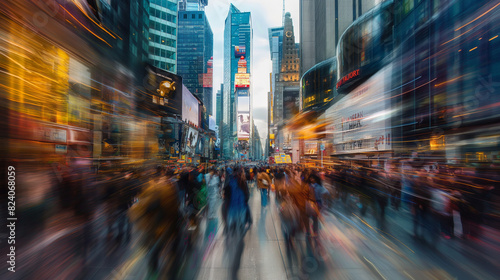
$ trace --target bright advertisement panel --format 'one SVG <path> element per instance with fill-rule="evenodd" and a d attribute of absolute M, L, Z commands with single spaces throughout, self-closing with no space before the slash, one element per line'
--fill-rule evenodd
<path fill-rule="evenodd" d="M 392 67 L 389 65 L 374 75 L 372 77 L 349 93 L 342 99 L 326 111 L 327 118 L 332 120 L 334 154 L 342 154 L 381 151 L 385 151 L 390 150 L 392 146 L 391 135 L 391 125 L 390 92 Z"/>
<path fill-rule="evenodd" d="M 245 56 L 246 52 L 246 47 L 244 46 L 235 46 L 235 53 L 234 51 L 235 57 L 239 58 L 237 57 L 240 57 Z"/>
<path fill-rule="evenodd" d="M 317 154 L 317 141 L 305 141 L 305 154 L 309 155 L 313 155 Z"/>
<path fill-rule="evenodd" d="M 199 135 L 197 130 L 191 127 L 187 127 L 185 131 L 184 148 L 185 152 L 193 156 L 195 152 L 197 147 Z"/>
<path fill-rule="evenodd" d="M 282 159 L 280 155 L 275 155 L 274 159 L 275 157 L 275 163 L 277 164 L 281 164 L 282 162 L 283 164 Z"/>
<path fill-rule="evenodd" d="M 215 131 L 216 129 L 216 121 L 214 116 L 210 115 L 209 118 L 209 130 Z"/>
<path fill-rule="evenodd" d="M 250 138 L 250 114 L 247 112 L 238 112 L 237 117 L 237 132 L 238 140 L 245 140 Z"/>
<path fill-rule="evenodd" d="M 186 122 L 190 123 L 196 126 L 199 126 L 199 103 L 198 101 L 187 88 L 183 83 L 182 88 L 182 120 Z"/>
<path fill-rule="evenodd" d="M 235 87 L 249 87 L 250 85 L 250 74 L 248 73 L 235 73 Z"/>

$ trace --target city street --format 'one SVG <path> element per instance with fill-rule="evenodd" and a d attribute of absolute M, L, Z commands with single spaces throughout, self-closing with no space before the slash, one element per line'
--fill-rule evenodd
<path fill-rule="evenodd" d="M 0 216 L 0 280 L 319 280 L 366 279 L 385 280 L 500 280 L 500 17 L 500 0 L 72 0 L 1 0 L 0 5 Z"/>

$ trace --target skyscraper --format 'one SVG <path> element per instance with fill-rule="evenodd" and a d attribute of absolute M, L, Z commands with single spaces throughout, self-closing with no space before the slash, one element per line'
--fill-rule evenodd
<path fill-rule="evenodd" d="M 272 71 L 270 79 L 270 84 L 271 90 L 270 95 L 271 101 L 275 93 L 276 86 L 276 82 L 279 78 L 279 74 L 281 69 L 282 58 L 283 44 L 283 37 L 284 31 L 283 27 L 277 27 L 275 28 L 269 28 L 268 30 L 269 36 L 269 40 L 270 52 L 272 63 Z M 271 126 L 273 122 L 272 115 L 272 100 L 269 108 L 271 115 L 268 121 Z"/>
<path fill-rule="evenodd" d="M 298 49 L 295 40 L 293 24 L 290 13 L 286 13 L 283 22 L 284 26 L 279 28 L 270 29 L 271 58 L 273 62 L 273 72 L 271 78 L 272 96 L 270 96 L 271 109 L 270 134 L 270 143 L 275 145 L 275 151 L 291 153 L 292 145 L 291 140 L 294 138 L 284 128 L 286 121 L 291 119 L 298 113 L 299 109 L 298 103 L 299 99 L 299 68 L 300 60 L 298 56 Z M 275 36 L 271 35 L 275 32 Z"/>
<path fill-rule="evenodd" d="M 237 144 L 237 126 L 235 88 L 235 78 L 236 74 L 249 74 L 244 76 L 249 76 L 251 72 L 252 60 L 252 41 L 253 35 L 251 17 L 251 12 L 242 12 L 231 4 L 225 21 L 224 38 L 224 72 L 223 79 L 224 83 L 223 98 L 222 140 L 222 150 L 224 159 L 234 158 Z M 238 65 L 240 60 L 244 60 L 246 64 L 245 73 L 238 73 Z M 249 104 L 251 107 L 252 101 L 251 91 L 247 91 L 249 96 Z M 248 119 L 252 120 L 251 109 L 250 107 Z M 252 127 L 250 127 L 250 135 L 252 135 Z M 245 120 L 248 117 L 244 116 Z"/>
<path fill-rule="evenodd" d="M 122 40 L 114 40 L 113 50 L 110 54 L 116 59 L 122 62 L 124 66 L 128 68 L 133 72 L 136 79 L 135 83 L 142 83 L 142 79 L 144 75 L 144 64 L 148 61 L 149 27 L 149 1 L 145 1 L 139 2 L 131 0 L 123 0 L 121 1 L 114 1 L 108 4 L 103 2 L 101 6 L 102 19 L 102 23 L 111 29 L 114 33 L 119 35 Z"/>
<path fill-rule="evenodd" d="M 178 31 L 177 62 L 177 74 L 181 76 L 184 84 L 190 91 L 203 101 L 209 115 L 213 115 L 212 108 L 212 96 L 213 64 L 212 60 L 213 52 L 213 34 L 205 12 L 196 10 L 198 11 L 179 11 Z"/>
<path fill-rule="evenodd" d="M 301 56 L 300 75 L 301 75 L 313 66 L 318 63 L 336 55 L 336 47 L 340 37 L 350 24 L 364 13 L 375 6 L 381 0 L 300 0 L 300 52 Z"/>
<path fill-rule="evenodd" d="M 216 123 L 220 128 L 221 126 L 223 114 L 223 105 L 222 101 L 223 95 L 223 84 L 221 84 L 219 89 L 216 94 Z"/>
<path fill-rule="evenodd" d="M 149 11 L 149 59 L 154 66 L 176 74 L 177 72 L 177 0 L 150 0 Z"/>

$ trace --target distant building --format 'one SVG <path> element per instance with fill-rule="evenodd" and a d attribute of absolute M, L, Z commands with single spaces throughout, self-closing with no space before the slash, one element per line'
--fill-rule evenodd
<path fill-rule="evenodd" d="M 149 58 L 153 66 L 173 73 L 177 73 L 177 0 L 150 0 L 149 11 Z"/>
<path fill-rule="evenodd" d="M 237 125 L 235 87 L 235 76 L 238 72 L 238 64 L 242 56 L 246 62 L 246 73 L 240 74 L 250 74 L 252 65 L 252 41 L 253 36 L 251 14 L 250 12 L 242 12 L 236 8 L 232 3 L 225 21 L 224 38 L 224 72 L 223 79 L 224 83 L 223 100 L 222 139 L 222 158 L 231 159 L 235 158 L 237 144 Z M 252 102 L 251 84 L 250 86 L 249 101 L 250 107 Z M 252 119 L 251 107 L 250 109 L 250 121 Z M 252 127 L 250 127 L 250 135 L 252 135 Z"/>
<path fill-rule="evenodd" d="M 178 30 L 177 61 L 177 74 L 183 78 L 184 85 L 194 94 L 203 101 L 209 115 L 213 115 L 212 108 L 212 99 L 213 63 L 212 59 L 213 53 L 213 34 L 208 20 L 204 11 L 179 11 Z"/>
<path fill-rule="evenodd" d="M 223 115 L 223 106 L 222 102 L 223 94 L 223 83 L 222 85 L 221 83 L 220 88 L 217 92 L 216 97 L 216 124 L 220 127 L 221 127 Z"/>

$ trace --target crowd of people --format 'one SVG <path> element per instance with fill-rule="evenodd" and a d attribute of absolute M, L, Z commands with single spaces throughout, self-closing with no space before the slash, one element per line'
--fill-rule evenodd
<path fill-rule="evenodd" d="M 383 166 L 370 166 L 358 164 L 339 164 L 331 168 L 307 168 L 296 165 L 225 165 L 180 167 L 160 166 L 103 173 L 91 179 L 82 172 L 61 172 L 58 194 L 60 207 L 71 211 L 85 224 L 81 246 L 84 256 L 92 240 L 91 221 L 100 204 L 104 211 L 107 241 L 127 242 L 131 239 L 133 224 L 141 234 L 142 243 L 148 254 L 149 269 L 152 274 L 176 277 L 184 257 L 189 255 L 196 242 L 200 239 L 199 230 L 201 221 L 221 218 L 224 225 L 224 234 L 241 241 L 254 222 L 249 202 L 253 189 L 259 194 L 261 209 L 267 209 L 272 205 L 277 207 L 281 220 L 281 227 L 287 244 L 292 248 L 297 236 L 305 236 L 308 241 L 318 240 L 321 232 L 322 214 L 327 210 L 338 209 L 375 218 L 377 227 L 384 231 L 387 227 L 386 218 L 387 208 L 392 207 L 395 212 L 405 212 L 413 217 L 413 234 L 417 239 L 430 237 L 430 241 L 435 241 L 439 238 L 450 239 L 456 237 L 467 239 L 479 237 L 482 223 L 494 223 L 488 219 L 499 207 L 496 203 L 499 179 L 494 169 L 432 168 L 432 164 L 410 161 L 406 162 L 392 162 Z M 213 239 L 217 229 L 211 227 L 206 235 Z"/>

